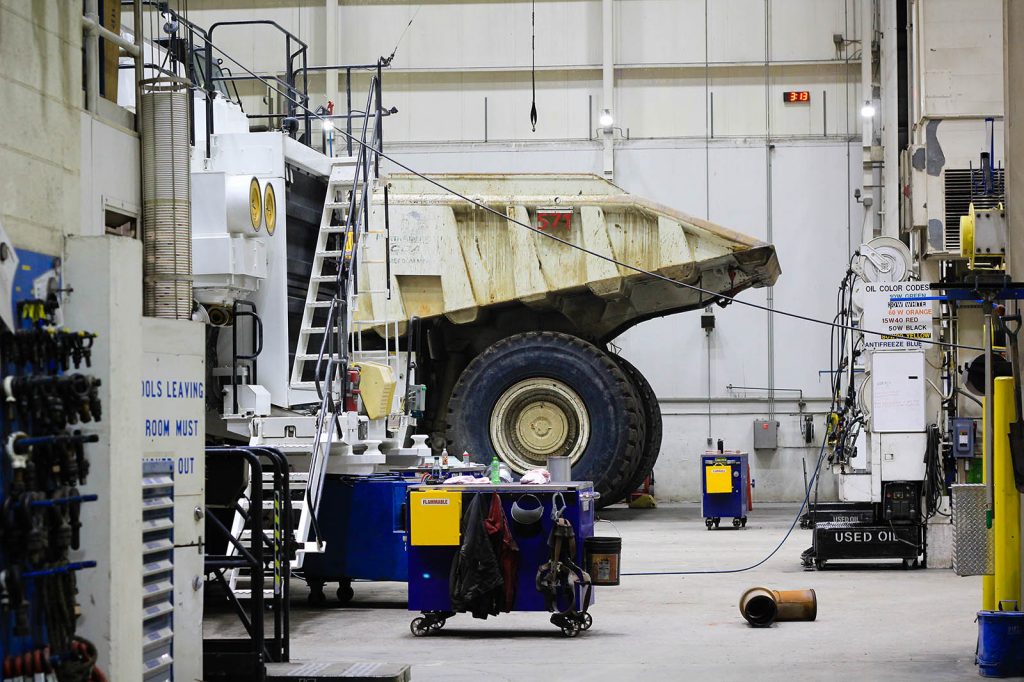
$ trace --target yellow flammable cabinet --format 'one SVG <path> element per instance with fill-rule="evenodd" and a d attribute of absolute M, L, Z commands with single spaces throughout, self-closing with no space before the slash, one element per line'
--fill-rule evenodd
<path fill-rule="evenodd" d="M 751 509 L 748 455 L 742 452 L 706 452 L 701 458 L 702 500 L 702 513 L 708 530 L 719 525 L 722 517 L 732 517 L 734 527 L 746 526 L 747 512 Z"/>
<path fill-rule="evenodd" d="M 462 490 L 411 490 L 410 495 L 410 544 L 418 546 L 460 546 L 460 531 Z"/>

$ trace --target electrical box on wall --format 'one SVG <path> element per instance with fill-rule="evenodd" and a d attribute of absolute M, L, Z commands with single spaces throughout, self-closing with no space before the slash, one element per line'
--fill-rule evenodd
<path fill-rule="evenodd" d="M 952 442 L 952 453 L 955 458 L 974 458 L 975 452 L 976 420 L 971 418 L 963 418 L 958 417 L 950 419 L 950 425 L 949 430 Z"/>
<path fill-rule="evenodd" d="M 774 450 L 778 448 L 778 422 L 773 420 L 768 420 L 759 419 L 754 420 L 753 447 L 757 450 Z"/>

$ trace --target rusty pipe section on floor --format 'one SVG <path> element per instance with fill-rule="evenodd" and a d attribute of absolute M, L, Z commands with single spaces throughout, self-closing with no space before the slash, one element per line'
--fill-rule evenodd
<path fill-rule="evenodd" d="M 767 627 L 777 621 L 814 621 L 817 613 L 816 595 L 814 589 L 798 590 L 773 590 L 762 587 L 754 587 L 747 590 L 742 596 L 739 603 L 740 612 L 752 627 Z"/>

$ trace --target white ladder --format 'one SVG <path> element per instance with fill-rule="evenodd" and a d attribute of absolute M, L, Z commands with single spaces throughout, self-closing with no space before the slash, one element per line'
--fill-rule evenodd
<path fill-rule="evenodd" d="M 293 389 L 314 389 L 317 383 L 309 376 L 316 371 L 315 364 L 322 359 L 320 351 L 327 334 L 338 332 L 337 320 L 327 320 L 333 304 L 334 292 L 328 285 L 329 295 L 322 297 L 321 286 L 336 283 L 337 269 L 332 274 L 330 266 L 339 267 L 340 260 L 345 257 L 345 245 L 341 243 L 345 236 L 351 193 L 362 189 L 353 185 L 357 161 L 355 157 L 336 157 L 332 162 L 325 203 L 322 214 L 292 370 L 290 384 Z M 335 212 L 340 214 L 340 225 L 334 223 Z"/>

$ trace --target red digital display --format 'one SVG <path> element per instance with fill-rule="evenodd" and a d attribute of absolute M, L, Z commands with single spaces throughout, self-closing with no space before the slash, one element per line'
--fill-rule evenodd
<path fill-rule="evenodd" d="M 810 91 L 787 91 L 783 93 L 783 101 L 786 103 L 810 103 Z"/>

